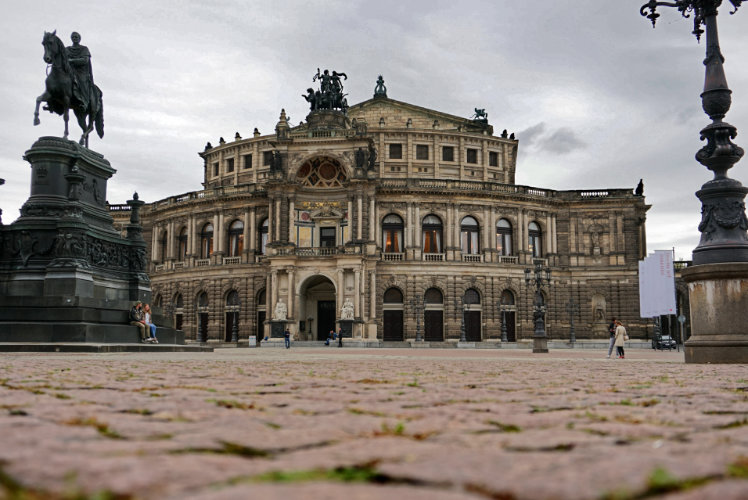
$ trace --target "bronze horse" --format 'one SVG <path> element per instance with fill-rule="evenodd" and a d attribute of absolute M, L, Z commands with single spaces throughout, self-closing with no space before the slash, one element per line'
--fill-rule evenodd
<path fill-rule="evenodd" d="M 65 123 L 64 138 L 68 138 L 68 128 L 69 110 L 73 109 L 79 124 L 83 132 L 79 144 L 88 148 L 88 137 L 94 126 L 100 139 L 104 134 L 102 93 L 98 87 L 93 85 L 94 95 L 87 106 L 74 96 L 74 85 L 78 85 L 76 81 L 76 75 L 69 62 L 65 46 L 54 31 L 44 33 L 42 44 L 44 48 L 44 61 L 51 66 L 45 81 L 46 91 L 36 99 L 36 106 L 34 116 L 34 125 L 39 125 L 39 107 L 41 102 L 47 103 L 42 109 L 62 115 Z"/>

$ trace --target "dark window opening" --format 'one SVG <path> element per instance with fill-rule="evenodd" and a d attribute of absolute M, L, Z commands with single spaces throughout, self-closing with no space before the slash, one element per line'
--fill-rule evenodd
<path fill-rule="evenodd" d="M 498 160 L 498 153 L 496 152 L 489 152 L 489 166 L 495 167 L 499 167 Z"/>
<path fill-rule="evenodd" d="M 442 161 L 449 162 L 453 162 L 454 160 L 454 147 L 450 146 L 446 146 L 442 147 Z"/>
<path fill-rule="evenodd" d="M 478 163 L 478 151 L 479 150 L 470 148 L 466 150 L 466 162 L 469 163 L 474 164 Z"/>
<path fill-rule="evenodd" d="M 429 146 L 427 145 L 417 145 L 416 148 L 416 159 L 419 160 L 428 160 L 429 158 Z"/>
<path fill-rule="evenodd" d="M 402 159 L 402 144 L 390 144 L 389 147 L 389 158 L 392 159 Z"/>

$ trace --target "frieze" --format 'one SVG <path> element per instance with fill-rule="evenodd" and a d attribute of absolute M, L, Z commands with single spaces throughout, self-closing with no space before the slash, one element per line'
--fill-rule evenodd
<path fill-rule="evenodd" d="M 310 211 L 320 210 L 324 211 L 328 211 L 332 209 L 342 210 L 345 209 L 344 202 L 338 201 L 313 202 L 309 201 L 302 201 L 297 204 L 295 208 Z"/>

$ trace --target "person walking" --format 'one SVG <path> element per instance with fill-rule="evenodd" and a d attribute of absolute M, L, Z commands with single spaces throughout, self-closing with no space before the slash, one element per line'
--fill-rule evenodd
<path fill-rule="evenodd" d="M 286 350 L 290 348 L 290 332 L 288 328 L 289 327 L 287 327 L 284 332 L 284 337 Z"/>
<path fill-rule="evenodd" d="M 343 343 L 342 340 L 343 336 L 343 332 L 342 328 L 339 328 L 338 333 L 338 347 L 341 348 L 343 347 Z"/>
<path fill-rule="evenodd" d="M 615 322 L 616 326 L 615 335 L 615 343 L 617 350 L 617 357 L 620 359 L 624 359 L 624 342 L 629 339 L 625 329 L 620 321 L 616 320 Z"/>
<path fill-rule="evenodd" d="M 609 347 L 608 351 L 607 358 L 610 358 L 615 345 L 616 318 L 613 317 L 610 324 L 608 329 L 610 338 L 609 339 Z"/>

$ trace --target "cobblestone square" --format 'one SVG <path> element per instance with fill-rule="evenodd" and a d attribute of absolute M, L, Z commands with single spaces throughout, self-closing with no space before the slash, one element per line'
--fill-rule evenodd
<path fill-rule="evenodd" d="M 604 351 L 552 351 L 544 356 L 521 350 L 293 349 L 221 349 L 213 353 L 69 354 L 5 354 L 0 357 L 0 498 L 234 499 L 251 498 L 401 499 L 644 498 L 648 497 L 737 499 L 748 497 L 748 371 L 745 365 L 685 365 L 682 353 L 629 349 L 625 360 L 606 359 Z"/>

